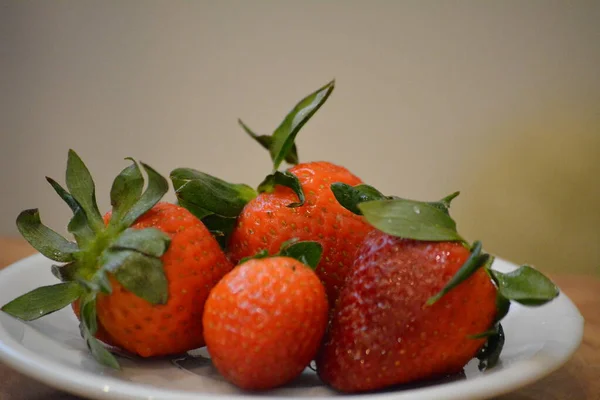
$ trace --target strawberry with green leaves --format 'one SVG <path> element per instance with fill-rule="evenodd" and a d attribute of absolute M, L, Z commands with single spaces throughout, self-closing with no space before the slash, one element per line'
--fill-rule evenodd
<path fill-rule="evenodd" d="M 298 164 L 298 156 L 294 141 L 300 129 L 321 106 L 333 91 L 335 83 L 331 82 L 300 101 L 286 117 L 272 135 L 257 135 L 240 121 L 241 125 L 248 134 L 269 151 L 273 164 L 273 171 L 258 187 L 258 192 L 246 185 L 230 184 L 196 170 L 181 168 L 172 171 L 171 176 L 180 204 L 186 207 L 205 222 L 213 231 L 227 250 L 228 255 L 233 263 L 264 250 L 271 254 L 275 253 L 285 241 L 295 239 L 319 242 L 323 247 L 323 258 L 315 270 L 326 286 L 330 304 L 334 303 L 339 289 L 345 280 L 348 267 L 352 264 L 356 250 L 372 227 L 360 217 L 343 208 L 336 200 L 330 186 L 334 182 L 343 182 L 349 185 L 361 184 L 361 180 L 345 168 L 328 162 L 310 162 Z M 296 165 L 285 171 L 278 171 L 283 161 Z"/>
<path fill-rule="evenodd" d="M 286 243 L 278 254 L 269 257 L 264 252 L 254 258 L 244 261 L 226 276 L 213 288 L 207 301 L 203 317 L 204 333 L 208 350 L 214 365 L 226 379 L 241 388 L 249 390 L 271 389 L 286 384 L 299 375 L 316 355 L 327 325 L 328 305 L 324 287 L 313 270 L 320 258 L 322 249 L 317 242 L 299 242 L 292 244 Z"/>
<path fill-rule="evenodd" d="M 184 208 L 171 204 L 159 202 L 168 189 L 168 181 L 148 165 L 140 163 L 149 178 L 144 192 L 144 179 L 138 165 L 135 161 L 115 178 L 110 192 L 112 211 L 102 217 L 96 202 L 94 182 L 86 166 L 74 151 L 69 151 L 66 176 L 67 191 L 51 178 L 47 179 L 59 195 L 70 207 L 74 214 L 67 228 L 76 241 L 69 241 L 41 223 L 37 209 L 23 211 L 17 219 L 17 225 L 24 238 L 43 255 L 62 264 L 53 266 L 52 273 L 63 282 L 55 285 L 38 288 L 3 306 L 3 311 L 23 320 L 30 321 L 56 311 L 72 303 L 80 320 L 80 330 L 93 356 L 103 364 L 118 368 L 118 362 L 98 339 L 128 352 L 145 357 L 181 353 L 204 345 L 201 321 L 204 303 L 210 290 L 232 267 L 216 241 L 202 222 Z"/>
<path fill-rule="evenodd" d="M 239 217 L 230 239 L 228 253 L 233 262 L 263 250 L 273 253 L 286 241 L 295 238 L 302 240 L 313 240 L 319 242 L 324 248 L 323 258 L 317 267 L 316 271 L 326 287 L 330 303 L 334 305 L 339 289 L 345 280 L 347 271 L 353 262 L 356 250 L 363 241 L 366 235 L 372 228 L 359 217 L 346 210 L 337 203 L 330 187 L 332 180 L 357 184 L 361 181 L 344 168 L 325 162 L 313 162 L 297 165 L 290 169 L 289 173 L 297 177 L 301 188 L 305 195 L 304 204 L 293 207 L 288 206 L 298 200 L 292 190 L 283 186 L 276 186 L 272 191 L 262 193 L 246 205 Z"/>
<path fill-rule="evenodd" d="M 363 392 L 420 380 L 430 379 L 460 372 L 466 363 L 474 357 L 480 358 L 480 369 L 492 367 L 498 360 L 505 337 L 499 321 L 507 314 L 511 300 L 527 305 L 541 305 L 559 295 L 556 286 L 535 269 L 525 265 L 508 274 L 491 269 L 493 257 L 483 252 L 480 241 L 468 246 L 456 230 L 456 224 L 448 212 L 450 201 L 458 192 L 438 202 L 427 203 L 385 196 L 366 184 L 354 187 L 337 183 L 332 188 L 342 204 L 360 214 L 377 229 L 369 234 L 359 250 L 334 310 L 331 325 L 317 360 L 318 374 L 323 381 L 342 392 Z"/>

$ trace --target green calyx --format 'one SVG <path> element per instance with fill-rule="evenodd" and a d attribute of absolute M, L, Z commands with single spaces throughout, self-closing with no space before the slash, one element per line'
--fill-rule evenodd
<path fill-rule="evenodd" d="M 191 168 L 179 168 L 172 171 L 170 176 L 179 205 L 187 209 L 199 219 L 200 219 L 218 241 L 222 248 L 225 248 L 230 234 L 233 230 L 238 216 L 246 204 L 257 196 L 257 192 L 250 186 L 243 184 L 233 184 Z"/>
<path fill-rule="evenodd" d="M 298 239 L 290 239 L 282 244 L 278 253 L 271 255 L 268 254 L 267 250 L 262 250 L 253 256 L 243 258 L 239 263 L 239 265 L 253 259 L 261 259 L 269 257 L 289 257 L 295 259 L 311 268 L 311 269 L 315 270 L 322 256 L 323 248 L 320 243 L 313 241 L 298 241 Z"/>
<path fill-rule="evenodd" d="M 436 202 L 426 202 L 400 198 L 395 196 L 386 196 L 373 187 L 365 184 L 353 186 L 338 182 L 331 185 L 331 189 L 338 202 L 345 208 L 358 215 L 363 215 L 367 222 L 381 231 L 391 235 L 408 239 L 428 241 L 464 241 L 457 231 L 456 224 L 449 214 L 450 201 L 459 195 L 458 191 Z"/>
<path fill-rule="evenodd" d="M 364 184 L 353 186 L 340 182 L 335 182 L 330 187 L 337 201 L 345 208 L 355 214 L 359 215 L 363 215 L 363 214 L 358 205 L 365 202 L 380 200 L 390 199 L 393 197 L 386 196 L 372 186 Z"/>
<path fill-rule="evenodd" d="M 508 313 L 512 301 L 528 306 L 540 306 L 552 300 L 559 295 L 559 291 L 552 281 L 530 266 L 525 265 L 512 272 L 504 273 L 492 269 L 494 257 L 482 251 L 482 242 L 476 241 L 470 246 L 458 233 L 455 222 L 450 215 L 449 210 L 451 201 L 458 196 L 460 192 L 455 192 L 436 202 L 426 202 L 404 199 L 393 196 L 386 196 L 371 186 L 363 184 L 352 186 L 342 183 L 334 183 L 330 187 L 341 206 L 358 215 L 363 215 L 367 222 L 379 230 L 390 235 L 407 239 L 426 241 L 457 241 L 470 248 L 470 255 L 462 266 L 440 291 L 428 299 L 425 306 L 432 306 L 447 294 L 474 274 L 479 268 L 484 268 L 497 288 L 496 319 L 488 331 L 470 335 L 474 339 L 488 338 L 478 355 L 480 369 L 492 368 L 498 361 L 504 342 L 504 334 L 500 322 Z"/>
<path fill-rule="evenodd" d="M 284 160 L 290 164 L 296 164 L 299 162 L 295 143 L 295 138 L 301 129 L 326 101 L 331 94 L 335 86 L 335 81 L 331 81 L 302 99 L 294 107 L 275 130 L 272 135 L 257 135 L 240 120 L 238 122 L 247 134 L 255 140 L 263 147 L 269 151 L 273 164 L 273 172 L 277 171 Z"/>
<path fill-rule="evenodd" d="M 271 193 L 275 190 L 275 186 L 278 185 L 284 186 L 290 188 L 298 198 L 298 202 L 294 202 L 287 205 L 287 207 L 293 208 L 303 206 L 305 201 L 305 196 L 299 180 L 296 175 L 293 174 L 288 171 L 282 172 L 276 171 L 272 174 L 268 175 L 262 183 L 258 187 L 258 191 L 261 193 L 265 192 L 267 193 Z"/>
<path fill-rule="evenodd" d="M 74 151 L 69 150 L 66 175 L 66 190 L 52 178 L 45 178 L 74 213 L 67 228 L 76 241 L 68 240 L 42 223 L 37 209 L 27 210 L 20 213 L 16 222 L 21 235 L 37 250 L 46 257 L 63 264 L 52 266 L 52 273 L 63 283 L 38 288 L 15 299 L 2 307 L 2 311 L 22 320 L 31 321 L 61 309 L 77 300 L 80 301 L 81 317 L 80 330 L 92 354 L 100 363 L 115 368 L 119 367 L 118 362 L 94 336 L 97 329 L 96 312 L 96 298 L 99 293 L 110 294 L 112 289 L 108 276 L 112 276 L 129 291 L 153 304 L 165 304 L 168 298 L 168 286 L 160 257 L 169 249 L 170 237 L 157 229 L 149 228 L 138 230 L 129 228 L 135 221 L 158 203 L 168 189 L 168 181 L 149 166 L 140 162 L 147 176 L 146 189 L 142 190 L 145 182 L 139 165 L 134 161 L 115 178 L 110 193 L 112 212 L 110 221 L 105 225 L 97 205 L 94 182 L 89 171 L 81 159 Z"/>

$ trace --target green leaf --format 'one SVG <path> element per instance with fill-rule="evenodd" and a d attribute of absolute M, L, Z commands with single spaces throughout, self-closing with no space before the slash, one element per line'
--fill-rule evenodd
<path fill-rule="evenodd" d="M 261 250 L 257 253 L 255 255 L 249 256 L 243 258 L 239 261 L 238 265 L 240 265 L 250 260 L 257 259 L 261 259 L 269 257 L 268 251 L 266 249 L 262 249 L 264 250 Z"/>
<path fill-rule="evenodd" d="M 81 297 L 81 316 L 80 329 L 83 337 L 94 359 L 101 364 L 118 370 L 121 367 L 116 359 L 94 336 L 97 330 L 97 320 L 96 309 L 95 294 L 84 296 Z"/>
<path fill-rule="evenodd" d="M 497 315 L 496 313 L 496 322 L 498 322 L 502 320 L 508 313 L 510 309 L 510 300 L 509 300 L 500 293 L 498 291 L 497 295 L 496 302 Z"/>
<path fill-rule="evenodd" d="M 401 198 L 397 196 L 386 196 L 372 186 L 364 184 L 353 186 L 340 182 L 336 182 L 330 186 L 338 202 L 345 208 L 357 215 L 363 215 L 357 204 L 365 202 L 385 199 L 394 200 L 412 201 L 410 200 Z M 421 204 L 426 204 L 435 208 L 449 215 L 449 209 L 451 201 L 461 193 L 457 191 L 445 197 L 439 201 L 433 202 L 414 202 Z"/>
<path fill-rule="evenodd" d="M 224 217 L 237 217 L 241 212 L 244 206 L 256 196 L 256 191 L 248 185 L 240 184 L 232 184 L 215 177 L 193 169 L 187 168 L 178 168 L 171 172 L 170 176 L 178 199 L 182 204 L 189 205 L 196 207 Z"/>
<path fill-rule="evenodd" d="M 507 299 L 515 301 L 527 306 L 536 306 L 544 304 L 556 298 L 559 294 L 559 290 L 554 283 L 540 272 L 528 265 L 520 266 L 517 270 L 507 273 L 503 273 L 495 270 L 491 270 L 492 276 L 497 284 L 499 293 Z"/>
<path fill-rule="evenodd" d="M 108 278 L 107 271 L 101 268 L 95 272 L 92 278 L 92 281 L 95 287 L 95 291 L 99 291 L 105 294 L 112 294 L 112 286 Z"/>
<path fill-rule="evenodd" d="M 144 179 L 136 162 L 130 158 L 132 164 L 121 171 L 114 180 L 112 186 L 110 194 L 112 210 L 112 214 L 110 224 L 113 225 L 118 223 L 123 215 L 127 213 L 140 198 L 144 184 Z"/>
<path fill-rule="evenodd" d="M 51 185 L 56 192 L 65 202 L 74 213 L 82 207 L 79 204 L 60 184 L 50 177 L 46 177 L 47 182 Z"/>
<path fill-rule="evenodd" d="M 370 201 L 358 204 L 358 207 L 369 223 L 376 228 L 390 235 L 410 239 L 428 241 L 463 241 L 462 237 L 457 233 L 455 221 L 447 214 L 435 207 L 423 202 L 401 199 L 393 199 L 389 200 L 382 200 Z"/>
<path fill-rule="evenodd" d="M 73 212 L 74 215 L 70 221 L 68 231 L 73 234 L 80 247 L 84 246 L 94 238 L 94 234 L 87 222 L 87 219 L 84 211 L 76 200 L 63 187 L 50 177 L 46 177 L 46 179 L 54 189 L 59 196 L 64 200 Z"/>
<path fill-rule="evenodd" d="M 2 311 L 22 320 L 31 321 L 39 318 L 59 310 L 67 306 L 77 299 L 82 293 L 82 289 L 80 285 L 74 282 L 69 282 L 48 286 L 44 286 L 33 290 L 13 300 L 2 307 Z"/>
<path fill-rule="evenodd" d="M 476 356 L 480 361 L 478 367 L 481 371 L 490 369 L 497 365 L 502 350 L 505 342 L 505 336 L 501 324 L 498 324 L 496 328 L 496 332 L 490 335 L 487 341 L 482 348 L 481 348 Z"/>
<path fill-rule="evenodd" d="M 169 235 L 155 228 L 138 229 L 128 228 L 122 233 L 121 233 L 111 246 L 113 250 L 123 250 L 121 249 L 133 250 L 151 257 L 160 257 L 165 253 L 169 246 L 171 240 Z"/>
<path fill-rule="evenodd" d="M 107 273 L 115 273 L 117 269 L 121 267 L 125 262 L 127 258 L 134 254 L 141 254 L 131 250 L 114 250 L 109 248 L 104 251 L 101 256 L 100 261 L 101 268 L 97 271 L 101 270 Z"/>
<path fill-rule="evenodd" d="M 169 188 L 167 180 L 152 168 L 146 164 L 140 163 L 144 169 L 148 176 L 148 183 L 146 189 L 139 199 L 122 218 L 119 225 L 122 228 L 128 227 L 134 223 L 138 218 L 144 214 L 160 201 Z"/>
<path fill-rule="evenodd" d="M 293 258 L 310 267 L 314 270 L 317 266 L 321 258 L 324 249 L 320 243 L 313 241 L 301 241 L 289 245 L 282 248 L 279 255 Z"/>
<path fill-rule="evenodd" d="M 150 257 L 136 251 L 128 250 L 112 250 L 110 249 L 103 252 L 102 259 L 102 268 L 108 272 L 113 272 L 115 277 L 127 290 L 153 304 L 165 304 L 168 299 L 168 282 L 166 278 L 161 260 L 154 257 Z"/>
<path fill-rule="evenodd" d="M 88 331 L 93 336 L 97 331 L 97 323 L 96 300 L 96 294 L 92 293 L 84 296 L 84 300 L 80 302 L 80 314 L 81 320 Z"/>
<path fill-rule="evenodd" d="M 95 239 L 95 234 L 91 229 L 88 223 L 85 213 L 82 209 L 78 209 L 74 214 L 69 223 L 67 227 L 68 231 L 74 236 L 80 248 L 84 248 Z"/>
<path fill-rule="evenodd" d="M 52 273 L 55 277 L 63 282 L 68 282 L 73 281 L 76 279 L 79 268 L 77 261 L 75 261 L 70 263 L 59 266 L 57 265 L 52 265 L 51 270 Z"/>
<path fill-rule="evenodd" d="M 120 366 L 117 360 L 112 353 L 109 352 L 99 340 L 93 337 L 88 337 L 86 341 L 89 349 L 93 357 L 97 361 L 101 364 L 114 369 L 120 370 Z"/>
<path fill-rule="evenodd" d="M 69 241 L 56 232 L 42 224 L 38 209 L 23 210 L 17 218 L 16 223 L 18 229 L 21 234 L 32 246 L 46 257 L 59 262 L 69 262 L 74 260 L 74 255 L 79 249 L 77 244 Z"/>
<path fill-rule="evenodd" d="M 202 221 L 207 228 L 215 238 L 219 244 L 221 248 L 225 250 L 229 241 L 229 238 L 234 229 L 236 225 L 237 219 L 235 218 L 229 218 L 212 214 L 214 215 L 209 215 L 203 218 Z"/>
<path fill-rule="evenodd" d="M 305 201 L 305 196 L 301 185 L 296 175 L 295 175 L 287 171 L 284 172 L 276 171 L 272 174 L 267 176 L 263 182 L 259 186 L 257 191 L 262 192 L 272 193 L 276 185 L 284 186 L 292 189 L 297 196 L 299 201 L 287 205 L 287 207 L 293 208 L 298 207 L 303 205 Z"/>
<path fill-rule="evenodd" d="M 476 241 L 473 245 L 470 256 L 450 280 L 442 289 L 442 290 L 435 295 L 429 298 L 426 304 L 428 305 L 432 305 L 442 297 L 474 274 L 477 270 L 485 265 L 489 258 L 489 254 L 481 254 L 482 245 L 480 241 Z"/>
<path fill-rule="evenodd" d="M 340 204 L 341 205 L 353 213 L 358 215 L 362 215 L 362 211 L 358 208 L 358 204 L 365 202 L 376 200 L 381 200 L 387 198 L 383 194 L 373 187 L 365 184 L 361 184 L 354 186 L 339 182 L 331 184 L 331 189 L 335 197 Z"/>
<path fill-rule="evenodd" d="M 179 199 L 178 200 L 178 205 L 185 208 L 189 211 L 197 218 L 201 220 L 207 216 L 212 215 L 214 215 L 213 212 L 199 207 L 192 203 L 190 203 L 181 198 Z"/>
<path fill-rule="evenodd" d="M 487 338 L 494 335 L 497 335 L 498 331 L 496 327 L 495 327 L 491 329 L 477 334 L 467 336 L 471 339 L 478 339 Z"/>
<path fill-rule="evenodd" d="M 452 200 L 457 197 L 460 193 L 461 192 L 457 191 L 436 202 L 429 202 L 428 204 L 435 207 L 439 209 L 447 214 L 449 214 L 449 210 L 451 203 Z"/>
<path fill-rule="evenodd" d="M 265 149 L 270 150 L 273 140 L 272 136 L 268 135 L 258 135 L 253 132 L 241 119 L 238 119 L 238 123 L 247 134 L 257 142 Z M 297 152 L 297 148 L 295 144 L 294 144 L 288 154 L 286 155 L 285 160 L 288 163 L 293 165 L 298 164 L 299 160 Z"/>
<path fill-rule="evenodd" d="M 273 164 L 273 170 L 277 170 L 283 160 L 287 158 L 294 144 L 295 138 L 299 131 L 304 125 L 325 102 L 334 89 L 335 81 L 331 82 L 304 98 L 292 109 L 272 135 L 273 140 L 269 148 Z"/>
<path fill-rule="evenodd" d="M 92 274 L 85 277 L 82 277 L 79 275 L 75 277 L 75 281 L 79 283 L 87 292 L 96 293 L 101 292 L 105 294 L 109 294 L 113 291 L 109 281 L 105 270 L 99 269 Z"/>
<path fill-rule="evenodd" d="M 104 224 L 96 202 L 94 181 L 89 171 L 79 156 L 73 150 L 69 150 L 66 174 L 66 185 L 73 198 L 74 198 L 84 211 L 91 228 L 94 232 L 98 232 L 104 229 Z"/>

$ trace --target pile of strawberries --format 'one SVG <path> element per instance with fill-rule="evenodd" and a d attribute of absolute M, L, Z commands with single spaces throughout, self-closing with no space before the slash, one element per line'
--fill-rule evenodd
<path fill-rule="evenodd" d="M 438 201 L 425 202 L 384 195 L 343 167 L 327 162 L 299 163 L 294 139 L 302 127 L 329 97 L 334 87 L 333 81 L 301 100 L 271 135 L 257 135 L 240 121 L 241 128 L 269 152 L 274 168 L 256 189 L 245 184 L 233 184 L 191 168 L 176 168 L 170 175 L 178 200 L 178 206 L 160 201 L 169 188 L 168 181 L 148 165 L 134 161 L 115 178 L 110 193 L 112 210 L 103 216 L 97 207 L 93 177 L 75 151 L 69 151 L 65 188 L 50 178 L 46 179 L 74 213 L 67 227 L 75 241 L 69 240 L 42 224 L 37 209 L 23 211 L 16 220 L 20 232 L 41 254 L 60 263 L 51 269 L 61 283 L 36 289 L 6 304 L 1 310 L 27 322 L 71 305 L 79 319 L 81 333 L 96 361 L 119 369 L 113 350 L 125 351 L 143 357 L 176 355 L 206 345 L 216 368 L 232 383 L 247 390 L 270 389 L 292 381 L 315 359 L 318 375 L 323 382 L 342 392 L 363 392 L 460 372 L 466 363 L 477 356 L 482 370 L 497 364 L 505 337 L 500 321 L 507 314 L 511 300 L 530 306 L 542 305 L 559 295 L 555 285 L 535 269 L 525 265 L 508 274 L 491 269 L 493 257 L 483 251 L 480 241 L 470 244 L 460 236 L 448 209 L 457 192 Z M 294 165 L 286 170 L 279 169 L 283 162 Z"/>

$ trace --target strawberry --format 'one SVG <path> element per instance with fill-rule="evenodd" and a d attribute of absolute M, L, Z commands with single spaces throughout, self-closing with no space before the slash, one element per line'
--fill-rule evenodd
<path fill-rule="evenodd" d="M 226 379 L 241 388 L 249 390 L 269 389 L 283 385 L 298 376 L 315 356 L 326 328 L 328 311 L 327 299 L 324 288 L 314 271 L 307 265 L 289 256 L 278 256 L 248 260 L 226 275 L 211 291 L 205 307 L 203 319 L 204 331 L 207 347 L 214 365 Z"/>
<path fill-rule="evenodd" d="M 334 304 L 338 291 L 346 277 L 347 269 L 352 265 L 356 250 L 372 228 L 360 217 L 343 208 L 335 199 L 330 187 L 332 182 L 342 182 L 352 185 L 361 183 L 360 179 L 353 175 L 345 168 L 326 162 L 311 162 L 294 166 L 288 172 L 296 176 L 305 195 L 304 205 L 296 207 L 288 206 L 298 199 L 292 189 L 282 186 L 276 186 L 272 192 L 264 192 L 247 204 L 238 219 L 229 242 L 229 256 L 233 263 L 266 249 L 271 255 L 278 250 L 282 243 L 293 238 L 320 242 L 324 250 L 323 257 L 316 270 L 326 287 L 330 303 Z"/>
<path fill-rule="evenodd" d="M 38 288 L 6 304 L 1 310 L 23 320 L 33 320 L 73 303 L 73 307 L 80 320 L 80 330 L 93 356 L 100 362 L 118 369 L 118 362 L 100 343 L 98 339 L 118 348 L 143 357 L 159 356 L 184 352 L 204 345 L 201 320 L 204 304 L 210 290 L 232 267 L 216 241 L 202 222 L 184 208 L 159 201 L 168 189 L 167 181 L 149 166 L 141 163 L 148 176 L 147 189 L 142 193 L 144 180 L 137 162 L 126 168 L 116 177 L 111 190 L 112 211 L 102 217 L 96 204 L 94 184 L 89 172 L 77 154 L 70 150 L 67 168 L 67 186 L 70 193 L 52 179 L 47 179 L 57 192 L 72 208 L 74 215 L 68 227 L 76 241 L 69 241 L 41 223 L 37 210 L 26 210 L 17 217 L 17 226 L 25 238 L 46 257 L 66 264 L 52 267 L 53 273 L 61 280 L 60 284 Z"/>
<path fill-rule="evenodd" d="M 258 192 L 246 185 L 228 183 L 199 171 L 187 168 L 178 168 L 170 174 L 180 204 L 202 219 L 221 242 L 232 262 L 236 263 L 265 249 L 271 254 L 276 252 L 284 242 L 294 238 L 319 242 L 324 247 L 324 256 L 316 271 L 326 286 L 330 304 L 334 303 L 339 289 L 346 276 L 346 271 L 354 259 L 354 254 L 365 236 L 372 228 L 359 217 L 346 210 L 336 202 L 329 185 L 334 182 L 343 182 L 349 185 L 357 185 L 362 181 L 343 167 L 327 162 L 312 162 L 299 164 L 297 151 L 294 141 L 300 129 L 328 98 L 334 87 L 333 81 L 301 100 L 284 119 L 272 135 L 257 135 L 240 120 L 240 124 L 249 135 L 269 151 L 273 162 L 273 171 L 258 187 Z M 284 172 L 278 170 L 283 161 L 296 165 Z"/>
<path fill-rule="evenodd" d="M 459 372 L 462 368 L 477 352 L 485 342 L 485 338 L 475 339 L 468 337 L 488 330 L 496 316 L 496 289 L 484 270 L 480 269 L 462 284 L 431 306 L 425 306 L 427 300 L 441 290 L 469 257 L 469 250 L 459 243 L 417 241 L 398 238 L 375 230 L 367 238 L 361 248 L 346 285 L 341 292 L 331 328 L 318 362 L 319 375 L 323 381 L 342 391 L 350 392 L 371 390 L 397 384 Z"/>
<path fill-rule="evenodd" d="M 540 305 L 556 297 L 559 291 L 549 280 L 531 267 L 523 266 L 511 273 L 506 274 L 490 269 L 493 257 L 481 252 L 481 243 L 476 241 L 470 250 L 456 230 L 456 224 L 449 215 L 448 208 L 456 193 L 438 202 L 427 203 L 383 196 L 373 188 L 362 185 L 355 187 L 337 184 L 333 187 L 337 197 L 347 208 L 356 210 L 377 228 L 367 236 L 358 253 L 332 314 L 331 324 L 317 359 L 317 371 L 323 381 L 342 392 L 363 392 L 400 384 L 458 373 L 469 360 L 475 357 L 480 359 L 480 368 L 492 367 L 498 360 L 504 339 L 500 319 L 507 314 L 511 299 L 527 305 Z"/>
<path fill-rule="evenodd" d="M 188 350 L 204 346 L 201 323 L 203 308 L 210 289 L 233 267 L 205 226 L 186 209 L 167 203 L 159 203 L 135 221 L 132 229 L 154 228 L 169 235 L 172 243 L 161 259 L 168 284 L 169 300 L 163 305 L 154 305 L 124 288 L 115 278 L 111 278 L 112 294 L 108 295 L 100 294 L 97 299 L 97 313 L 100 324 L 118 347 L 145 357 L 182 353 Z"/>

